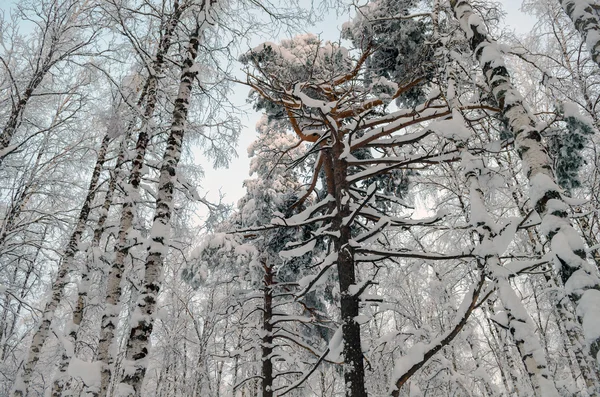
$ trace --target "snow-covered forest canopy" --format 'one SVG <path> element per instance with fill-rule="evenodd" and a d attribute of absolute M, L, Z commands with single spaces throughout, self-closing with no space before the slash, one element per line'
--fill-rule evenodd
<path fill-rule="evenodd" d="M 524 0 L 521 9 L 535 25 L 516 34 L 499 0 L 3 0 L 0 19 L 0 396 L 27 396 L 376 397 L 588 397 L 600 395 L 600 0 Z M 250 168 L 233 170 L 245 176 L 243 197 L 214 196 L 214 187 L 234 184 L 218 178 L 217 169 L 228 169 L 250 136 Z M 345 22 L 323 35 L 317 26 Z"/>

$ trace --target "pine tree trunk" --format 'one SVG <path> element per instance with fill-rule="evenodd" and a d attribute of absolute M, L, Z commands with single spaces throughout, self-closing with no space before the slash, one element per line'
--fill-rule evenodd
<path fill-rule="evenodd" d="M 101 171 L 105 160 L 107 148 L 110 141 L 109 135 L 105 135 L 98 153 L 96 164 L 93 171 L 89 185 L 87 194 L 78 216 L 76 225 L 70 238 L 66 249 L 60 262 L 57 276 L 52 285 L 52 294 L 50 299 L 45 305 L 42 316 L 42 320 L 33 337 L 27 358 L 23 364 L 23 368 L 15 383 L 13 391 L 13 396 L 24 396 L 28 394 L 28 388 L 35 365 L 39 360 L 41 351 L 49 335 L 51 326 L 56 310 L 62 301 L 64 294 L 64 289 L 68 282 L 70 272 L 74 271 L 73 266 L 74 257 L 78 251 L 78 247 L 97 191 L 97 187 Z"/>
<path fill-rule="evenodd" d="M 273 397 L 273 363 L 271 357 L 273 349 L 273 324 L 271 323 L 273 315 L 272 298 L 272 288 L 274 284 L 273 268 L 263 262 L 264 276 L 263 281 L 264 285 L 263 296 L 263 318 L 262 331 L 263 333 L 261 349 L 261 364 L 262 386 L 262 397 Z"/>
<path fill-rule="evenodd" d="M 600 318 L 600 281 L 596 274 L 596 270 L 586 262 L 586 253 L 583 240 L 572 226 L 568 216 L 568 206 L 561 195 L 553 174 L 551 164 L 541 142 L 542 138 L 535 121 L 523 104 L 522 98 L 513 85 L 497 45 L 487 34 L 484 23 L 478 18 L 467 0 L 451 0 L 455 15 L 470 41 L 471 48 L 482 67 L 485 78 L 505 117 L 514 136 L 516 149 L 523 163 L 530 185 L 530 196 L 534 208 L 542 219 L 541 228 L 550 244 L 556 268 L 565 286 L 565 295 L 573 301 L 577 310 L 578 319 L 583 326 L 584 336 L 591 356 L 597 360 L 600 349 L 600 329 L 594 325 L 597 318 Z"/>
<path fill-rule="evenodd" d="M 360 326 L 355 320 L 359 313 L 359 297 L 350 290 L 356 285 L 355 267 L 353 250 L 350 245 L 351 235 L 350 225 L 344 223 L 344 219 L 349 217 L 351 213 L 349 201 L 343 199 L 350 196 L 347 179 L 348 167 L 347 163 L 344 159 L 340 159 L 344 149 L 343 144 L 343 137 L 338 136 L 330 149 L 325 149 L 322 155 L 326 156 L 324 167 L 326 172 L 329 193 L 335 198 L 335 206 L 336 214 L 332 221 L 331 231 L 339 232 L 339 237 L 333 237 L 334 250 L 338 253 L 337 270 L 341 301 L 341 313 L 344 365 L 344 377 L 346 388 L 346 397 L 366 397 L 363 354 L 361 345 Z M 331 131 L 333 135 L 338 131 Z"/>
<path fill-rule="evenodd" d="M 117 391 L 117 395 L 130 395 L 141 396 L 141 390 L 147 367 L 147 360 L 149 344 L 154 322 L 154 317 L 158 296 L 160 290 L 163 264 L 168 251 L 168 240 L 170 232 L 170 221 L 173 203 L 173 193 L 178 163 L 180 159 L 185 127 L 193 83 L 198 72 L 194 66 L 198 51 L 201 29 L 204 25 L 198 24 L 190 37 L 185 60 L 183 64 L 179 89 L 173 112 L 173 119 L 160 171 L 156 206 L 145 269 L 144 284 L 133 315 L 137 321 L 132 320 L 131 329 L 127 344 L 125 372 Z"/>
<path fill-rule="evenodd" d="M 593 61 L 600 66 L 600 4 L 593 0 L 559 0 L 561 5 L 583 38 L 591 54 Z"/>

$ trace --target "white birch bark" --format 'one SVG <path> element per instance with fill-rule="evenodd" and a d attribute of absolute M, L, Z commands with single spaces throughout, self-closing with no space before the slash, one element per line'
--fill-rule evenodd
<path fill-rule="evenodd" d="M 80 326 L 83 318 L 84 310 L 87 305 L 87 298 L 92 268 L 86 264 L 86 268 L 81 270 L 81 279 L 77 288 L 77 302 L 73 309 L 71 323 L 69 327 L 68 341 L 70 344 L 70 349 L 64 349 L 58 366 L 58 373 L 55 378 L 52 393 L 52 397 L 58 397 L 62 396 L 64 389 L 69 387 L 70 382 L 70 378 L 67 374 L 68 367 L 72 359 L 77 356 L 78 350 L 77 342 L 79 338 Z M 114 171 L 111 177 L 106 191 L 92 239 L 89 250 L 94 256 L 98 249 L 104 229 L 104 225 L 108 217 L 108 213 L 113 201 L 113 197 L 117 183 L 117 175 L 118 171 L 122 166 L 125 160 L 125 156 L 126 142 L 129 136 L 125 136 L 122 140 Z M 104 151 L 106 154 L 106 147 Z"/>
<path fill-rule="evenodd" d="M 542 138 L 535 119 L 525 107 L 521 96 L 513 85 L 497 43 L 487 35 L 484 22 L 475 14 L 468 0 L 451 0 L 455 15 L 468 38 L 475 56 L 481 65 L 489 87 L 508 121 L 509 127 L 513 134 L 517 151 L 523 163 L 530 185 L 529 195 L 535 209 L 542 219 L 541 229 L 549 242 L 556 269 L 564 283 L 565 295 L 574 302 L 579 320 L 583 327 L 584 336 L 591 356 L 597 360 L 600 345 L 600 281 L 593 266 L 586 261 L 586 253 L 584 243 L 581 237 L 572 226 L 568 216 L 568 207 L 555 180 L 550 162 L 541 142 Z"/>
<path fill-rule="evenodd" d="M 559 331 L 565 346 L 567 346 L 567 338 L 569 342 L 567 352 L 572 353 L 576 359 L 577 367 L 581 373 L 582 379 L 588 389 L 592 390 L 597 381 L 597 377 L 595 369 L 590 363 L 591 357 L 585 348 L 581 332 L 581 325 L 578 324 L 572 311 L 561 302 L 554 299 L 554 305 L 553 312 L 556 318 Z M 536 231 L 528 230 L 527 232 L 530 244 L 533 248 L 535 255 L 542 257 L 540 237 Z M 548 289 L 556 291 L 560 289 L 558 281 L 555 274 L 545 274 L 544 276 L 548 285 Z M 515 203 L 519 209 L 520 215 L 524 217 L 527 213 L 522 205 L 523 196 L 519 197 L 514 190 L 512 196 Z M 516 172 L 512 169 L 512 179 L 516 180 Z"/>
<path fill-rule="evenodd" d="M 479 262 L 486 276 L 495 282 L 499 298 L 503 305 L 508 320 L 506 326 L 509 330 L 513 338 L 532 385 L 536 397 L 559 397 L 559 394 L 549 373 L 545 353 L 535 332 L 535 326 L 533 322 L 504 275 L 497 271 L 502 266 L 499 256 L 501 252 L 494 252 L 496 245 L 493 240 L 499 236 L 495 224 L 487 212 L 484 200 L 484 194 L 478 178 L 485 173 L 486 169 L 483 158 L 474 156 L 469 153 L 462 142 L 458 142 L 462 155 L 462 165 L 469 189 L 470 205 L 470 223 L 479 236 L 480 243 L 478 248 Z M 455 80 L 452 74 L 452 67 L 450 67 L 450 76 L 448 80 L 448 91 L 446 97 L 452 110 L 457 113 L 457 101 L 454 95 L 455 91 Z"/>
<path fill-rule="evenodd" d="M 87 195 L 78 216 L 77 222 L 60 262 L 57 276 L 51 287 L 52 294 L 43 311 L 41 322 L 34 334 L 27 357 L 13 387 L 13 396 L 24 396 L 28 394 L 28 389 L 35 366 L 40 358 L 40 354 L 49 334 L 56 310 L 62 301 L 65 287 L 69 281 L 69 275 L 74 269 L 73 264 L 76 253 L 90 213 L 91 207 L 96 195 L 99 178 L 106 156 L 110 136 L 107 134 L 104 138 L 98 153 L 96 164 L 93 171 L 89 185 Z"/>
<path fill-rule="evenodd" d="M 486 255 L 484 265 L 487 276 L 494 281 L 507 318 L 506 326 L 510 332 L 529 377 L 536 396 L 541 397 L 551 396 L 558 397 L 559 394 L 550 376 L 544 351 L 538 337 L 535 333 L 535 325 L 505 276 L 494 270 L 502 266 L 497 252 L 479 252 L 481 256 Z M 464 153 L 463 164 L 466 168 L 466 175 L 469 186 L 472 212 L 471 217 L 472 226 L 477 228 L 481 241 L 480 247 L 486 247 L 491 248 L 495 246 L 493 241 L 497 236 L 495 229 L 495 224 L 484 210 L 483 192 L 478 179 L 482 172 L 483 160 L 479 158 L 472 158 L 468 153 Z"/>
<path fill-rule="evenodd" d="M 78 317 L 73 317 L 67 329 L 69 333 L 65 339 L 66 346 L 62 346 L 62 352 L 58 367 L 58 371 L 54 381 L 52 392 L 52 397 L 60 397 L 67 382 L 68 382 L 67 369 L 71 358 L 74 354 L 78 322 Z M 93 172 L 87 197 L 82 208 L 83 218 L 80 214 L 79 222 L 82 223 L 81 230 L 85 227 L 91 209 L 91 205 L 95 197 L 99 179 L 106 157 L 109 144 L 112 140 L 110 132 L 107 132 L 103 139 L 99 150 L 95 167 Z M 74 273 L 81 273 L 82 278 L 87 277 L 85 269 L 80 269 Z M 78 250 L 76 246 L 71 256 L 74 256 Z"/>
<path fill-rule="evenodd" d="M 146 372 L 150 338 L 154 323 L 154 317 L 158 296 L 161 286 L 161 282 L 164 260 L 168 251 L 168 241 L 170 233 L 170 221 L 173 203 L 173 195 L 178 163 L 181 156 L 182 143 L 192 89 L 192 85 L 198 73 L 195 63 L 198 51 L 200 35 L 205 23 L 198 23 L 189 40 L 186 57 L 183 63 L 178 94 L 173 111 L 173 118 L 160 172 L 156 206 L 145 269 L 144 284 L 131 320 L 131 328 L 127 344 L 126 359 L 124 363 L 124 374 L 116 390 L 116 396 L 141 396 L 142 385 Z"/>
<path fill-rule="evenodd" d="M 165 63 L 165 59 L 172 44 L 174 33 L 184 9 L 177 0 L 173 4 L 174 10 L 166 24 L 161 41 L 158 48 L 145 86 L 141 95 L 140 102 L 145 101 L 144 116 L 136 145 L 132 168 L 126 188 L 126 196 L 121 215 L 117 242 L 114 249 L 115 257 L 108 275 L 105 307 L 101 322 L 100 336 L 97 359 L 102 363 L 100 390 L 91 393 L 103 397 L 107 395 L 117 352 L 110 349 L 116 350 L 115 331 L 118 321 L 122 291 L 121 283 L 125 265 L 125 260 L 129 252 L 130 242 L 130 234 L 134 221 L 134 209 L 137 204 L 137 200 L 147 146 L 150 140 L 150 121 L 154 114 L 158 96 L 158 82 Z"/>
<path fill-rule="evenodd" d="M 595 0 L 559 0 L 559 1 L 565 12 L 572 21 L 575 27 L 579 32 L 583 38 L 591 54 L 593 61 L 600 66 L 600 4 Z"/>

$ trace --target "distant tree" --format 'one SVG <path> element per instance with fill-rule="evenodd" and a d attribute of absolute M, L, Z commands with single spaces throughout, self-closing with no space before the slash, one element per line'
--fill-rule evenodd
<path fill-rule="evenodd" d="M 73 0 L 45 0 L 40 2 L 24 0 L 15 8 L 16 18 L 9 22 L 5 21 L 0 31 L 3 50 L 0 57 L 8 95 L 3 100 L 10 110 L 5 114 L 6 120 L 0 133 L 0 167 L 6 157 L 31 137 L 25 137 L 16 144 L 13 140 L 31 107 L 31 101 L 54 90 L 58 89 L 58 92 L 68 92 L 69 88 L 48 86 L 46 90 L 42 89 L 59 67 L 68 69 L 65 64 L 90 53 L 100 31 L 97 25 L 92 24 L 94 6 L 92 2 L 81 2 Z M 17 24 L 21 21 L 29 21 L 35 26 L 31 41 L 20 37 Z M 22 54 L 30 54 L 29 60 L 18 56 Z"/>

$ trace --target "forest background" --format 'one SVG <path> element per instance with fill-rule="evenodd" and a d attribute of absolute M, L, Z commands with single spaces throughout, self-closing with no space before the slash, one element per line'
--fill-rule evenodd
<path fill-rule="evenodd" d="M 183 0 L 20 0 L 0 4 L 0 278 L 0 394 L 9 396 L 337 396 L 592 396 L 600 394 L 600 298 L 598 122 L 600 47 L 600 5 L 594 0 L 553 0 L 517 2 L 386 0 L 343 2 Z"/>

